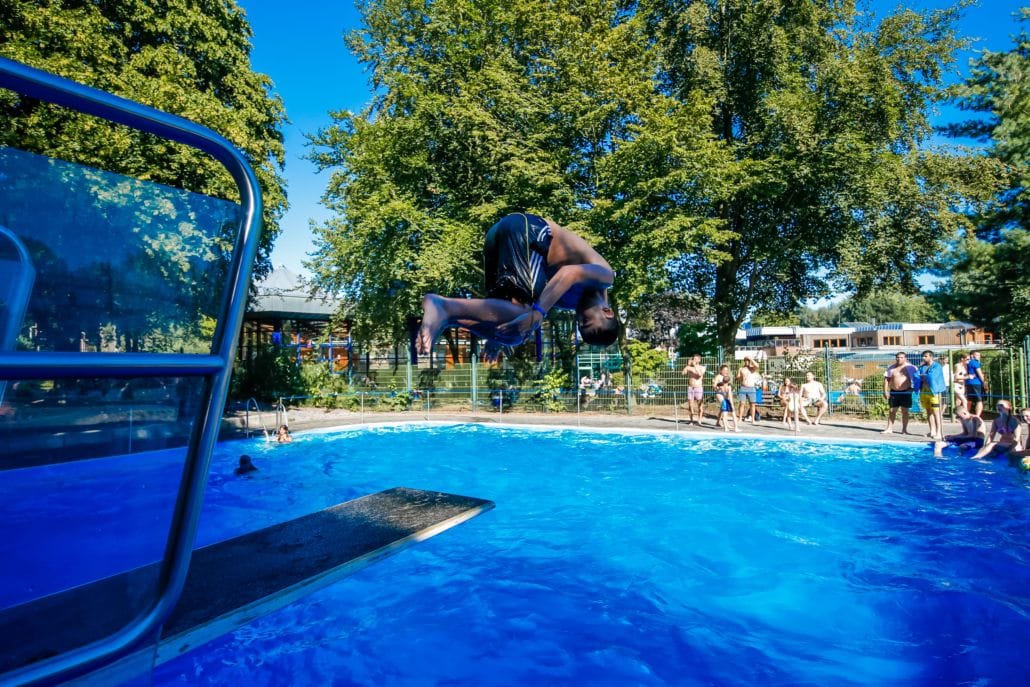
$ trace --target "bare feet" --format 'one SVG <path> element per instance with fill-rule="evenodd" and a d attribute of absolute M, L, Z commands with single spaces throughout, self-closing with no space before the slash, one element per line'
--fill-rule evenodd
<path fill-rule="evenodd" d="M 892 434 L 893 432 L 893 428 L 891 427 L 889 427 L 887 428 L 880 433 L 884 434 Z"/>
<path fill-rule="evenodd" d="M 416 349 L 418 353 L 424 355 L 430 353 L 434 343 L 446 323 L 446 315 L 443 298 L 435 294 L 425 294 L 423 301 L 423 314 L 422 323 L 418 333 Z"/>

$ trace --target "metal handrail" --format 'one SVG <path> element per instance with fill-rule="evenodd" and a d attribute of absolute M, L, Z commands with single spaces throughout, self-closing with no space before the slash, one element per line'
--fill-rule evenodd
<path fill-rule="evenodd" d="M 259 404 L 255 398 L 251 397 L 245 402 L 245 421 L 244 433 L 248 438 L 250 435 L 250 410 L 252 405 L 256 413 L 264 435 L 266 438 L 269 436 L 268 429 L 264 423 Z"/>
<path fill-rule="evenodd" d="M 174 141 L 205 152 L 224 166 L 238 187 L 242 214 L 228 273 L 229 287 L 224 295 L 209 356 L 177 355 L 124 357 L 131 354 L 88 355 L 81 353 L 56 353 L 40 354 L 6 353 L 0 356 L 0 379 L 108 374 L 123 376 L 154 376 L 152 363 L 163 360 L 163 371 L 206 378 L 201 414 L 192 431 L 152 605 L 117 632 L 78 649 L 46 659 L 0 677 L 0 681 L 22 684 L 68 679 L 106 665 L 146 644 L 169 614 L 181 592 L 190 561 L 212 450 L 217 439 L 221 412 L 225 402 L 233 358 L 243 318 L 252 267 L 260 235 L 261 200 L 257 178 L 242 153 L 226 139 L 207 128 L 184 119 L 27 66 L 5 58 L 0 58 L 0 88 L 66 107 Z"/>

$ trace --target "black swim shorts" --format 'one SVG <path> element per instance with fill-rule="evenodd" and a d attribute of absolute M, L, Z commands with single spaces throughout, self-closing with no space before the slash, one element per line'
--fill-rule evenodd
<path fill-rule="evenodd" d="M 551 229 L 543 218 L 534 215 L 521 213 L 506 216 L 490 228 L 486 235 L 484 249 L 484 267 L 487 297 L 519 302 L 527 305 L 536 301 L 547 282 L 546 268 L 546 258 L 551 241 Z"/>
<path fill-rule="evenodd" d="M 983 400 L 982 385 L 971 385 L 967 382 L 965 386 L 965 395 L 967 400 L 974 403 L 979 402 Z"/>
<path fill-rule="evenodd" d="M 889 408 L 903 408 L 910 409 L 912 405 L 912 399 L 913 393 L 911 390 L 903 391 L 895 391 L 891 390 L 889 396 Z"/>

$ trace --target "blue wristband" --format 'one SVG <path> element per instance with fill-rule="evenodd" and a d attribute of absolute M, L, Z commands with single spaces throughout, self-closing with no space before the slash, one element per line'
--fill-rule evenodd
<path fill-rule="evenodd" d="M 538 304 L 534 302 L 531 307 L 535 310 L 541 314 L 542 318 L 546 319 L 547 314 Z"/>

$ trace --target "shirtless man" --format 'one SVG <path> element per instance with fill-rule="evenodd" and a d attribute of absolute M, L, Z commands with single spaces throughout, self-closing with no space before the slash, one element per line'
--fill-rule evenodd
<path fill-rule="evenodd" d="M 828 410 L 827 394 L 824 385 L 815 379 L 815 375 L 811 372 L 807 372 L 805 376 L 806 382 L 801 385 L 801 413 L 805 420 L 810 424 L 819 425 L 822 418 Z M 814 405 L 817 409 L 817 416 L 814 422 L 808 417 L 807 408 Z"/>
<path fill-rule="evenodd" d="M 912 403 L 912 396 L 918 373 L 917 368 L 907 361 L 906 353 L 897 353 L 895 364 L 888 367 L 884 376 L 884 399 L 889 401 L 889 413 L 887 426 L 883 433 L 888 434 L 892 433 L 897 414 L 897 409 L 901 408 L 902 424 L 902 434 L 908 434 L 909 415 Z"/>
<path fill-rule="evenodd" d="M 607 289 L 612 286 L 615 274 L 608 262 L 582 238 L 551 221 L 535 215 L 521 213 L 505 216 L 486 233 L 484 249 L 487 298 L 449 298 L 430 293 L 423 299 L 423 317 L 417 340 L 417 352 L 428 355 L 441 331 L 449 326 L 460 326 L 491 342 L 484 357 L 495 357 L 500 346 L 521 344 L 538 328 L 551 308 L 574 309 L 580 333 L 586 343 L 605 346 L 614 342 L 618 334 L 618 323 L 607 299 Z"/>
<path fill-rule="evenodd" d="M 955 445 L 961 448 L 982 448 L 986 441 L 987 436 L 986 425 L 979 416 L 972 415 L 966 407 L 961 406 L 955 411 L 962 431 L 958 434 L 948 435 L 933 443 L 934 457 L 943 458 L 943 449 L 951 445 Z"/>
<path fill-rule="evenodd" d="M 689 422 L 694 422 L 695 401 L 697 405 L 697 415 L 696 426 L 702 426 L 703 414 L 703 377 L 707 367 L 701 364 L 701 356 L 695 354 L 689 360 L 682 372 L 688 379 L 688 404 Z"/>

